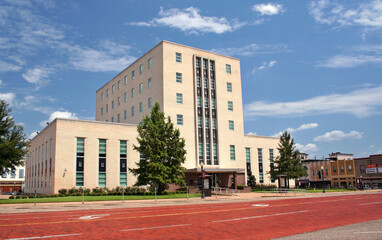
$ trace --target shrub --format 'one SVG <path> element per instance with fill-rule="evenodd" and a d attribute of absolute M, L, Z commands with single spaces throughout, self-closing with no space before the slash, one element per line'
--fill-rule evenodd
<path fill-rule="evenodd" d="M 67 193 L 67 189 L 60 189 L 58 190 L 59 194 L 64 195 L 68 194 Z"/>
<path fill-rule="evenodd" d="M 10 196 L 9 199 L 15 199 L 15 197 L 14 196 Z"/>

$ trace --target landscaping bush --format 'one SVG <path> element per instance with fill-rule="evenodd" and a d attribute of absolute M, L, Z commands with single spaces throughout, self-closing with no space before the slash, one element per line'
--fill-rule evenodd
<path fill-rule="evenodd" d="M 60 189 L 58 190 L 59 194 L 64 195 L 68 194 L 67 193 L 67 189 Z"/>

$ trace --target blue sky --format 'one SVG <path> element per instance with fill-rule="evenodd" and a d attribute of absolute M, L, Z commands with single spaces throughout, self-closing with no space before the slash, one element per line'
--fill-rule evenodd
<path fill-rule="evenodd" d="M 0 0 L 0 98 L 8 101 L 12 107 L 16 122 L 23 124 L 27 135 L 32 136 L 56 117 L 95 119 L 95 91 L 131 63 L 162 40 L 167 40 L 239 58 L 241 63 L 245 133 L 274 136 L 285 130 L 291 132 L 300 151 L 309 153 L 311 158 L 320 158 L 336 151 L 351 153 L 359 157 L 382 153 L 382 78 L 382 1 L 295 1 L 239 1 L 237 5 L 230 1 L 134 1 L 124 0 L 100 1 Z"/>

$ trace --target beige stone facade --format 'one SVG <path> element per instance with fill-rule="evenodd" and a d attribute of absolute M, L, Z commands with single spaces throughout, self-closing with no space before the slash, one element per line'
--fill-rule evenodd
<path fill-rule="evenodd" d="M 270 151 L 276 158 L 278 138 L 254 136 L 244 136 L 244 130 L 241 85 L 240 64 L 239 59 L 233 58 L 170 42 L 163 41 L 157 45 L 99 89 L 96 94 L 96 122 L 70 121 L 70 131 L 63 130 L 65 120 L 60 120 L 53 123 L 32 140 L 30 151 L 32 155 L 44 144 L 49 143 L 51 139 L 56 139 L 53 144 L 57 152 L 52 164 L 55 168 L 51 175 L 43 174 L 42 178 L 49 178 L 47 187 L 41 188 L 41 179 L 33 181 L 40 181 L 39 191 L 46 192 L 56 192 L 60 188 L 67 188 L 75 186 L 75 177 L 74 173 L 75 159 L 74 139 L 81 136 L 85 137 L 85 149 L 89 149 L 86 144 L 90 144 L 91 149 L 98 149 L 93 139 L 104 138 L 107 131 L 108 146 L 117 149 L 117 139 L 127 138 L 130 144 L 136 140 L 136 128 L 129 124 L 136 126 L 151 109 L 155 102 L 159 103 L 166 116 L 170 116 L 176 128 L 180 129 L 181 135 L 186 141 L 187 159 L 184 165 L 187 169 L 186 179 L 188 185 L 198 185 L 198 177 L 201 171 L 200 163 L 204 162 L 204 168 L 211 178 L 212 186 L 229 187 L 235 187 L 239 184 L 245 184 L 248 165 L 246 157 L 247 152 L 246 148 L 250 149 L 250 167 L 257 180 L 262 179 L 262 183 L 266 184 L 271 183 L 267 173 L 270 167 Z M 90 187 L 97 186 L 97 177 L 96 165 L 91 165 L 86 168 L 86 155 L 85 158 L 85 167 L 90 173 L 85 170 L 84 175 L 85 186 Z M 109 155 L 108 151 L 107 156 L 107 164 L 116 164 L 118 156 Z M 113 172 L 117 167 L 107 167 L 106 176 L 118 176 L 117 172 Z M 118 185 L 117 179 L 106 179 L 109 188 Z M 128 158 L 129 164 L 139 160 L 136 152 L 133 158 Z M 93 154 L 87 157 L 98 161 L 95 153 L 89 153 L 85 150 L 85 154 Z M 128 173 L 129 185 L 134 183 L 135 179 Z M 258 165 L 259 155 L 262 160 L 262 165 Z M 61 176 L 66 167 L 65 178 Z M 70 162 L 71 168 L 65 166 Z M 262 166 L 263 172 L 259 170 Z"/>

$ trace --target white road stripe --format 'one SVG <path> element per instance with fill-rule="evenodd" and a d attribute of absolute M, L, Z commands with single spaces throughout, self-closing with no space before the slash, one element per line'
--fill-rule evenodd
<path fill-rule="evenodd" d="M 368 203 L 358 204 L 361 205 L 366 205 L 375 204 L 382 203 L 382 202 L 370 202 L 372 203 Z"/>
<path fill-rule="evenodd" d="M 381 234 L 382 232 L 382 231 L 371 231 L 367 232 L 355 232 L 353 233 L 367 234 L 374 233 Z"/>
<path fill-rule="evenodd" d="M 80 235 L 80 233 L 76 233 L 78 234 L 68 234 L 58 235 L 44 236 L 30 237 L 22 238 L 18 238 L 6 239 L 9 240 L 20 240 L 35 239 L 40 239 L 51 238 L 60 237 L 73 236 Z"/>
<path fill-rule="evenodd" d="M 243 220 L 259 218 L 268 217 L 284 215 L 295 214 L 300 213 L 307 212 L 310 210 L 301 210 L 303 211 L 290 212 L 284 213 L 280 213 L 268 215 L 263 215 L 248 217 L 239 218 L 223 220 L 211 221 L 215 223 L 220 222 L 234 221 Z"/>
<path fill-rule="evenodd" d="M 131 229 L 119 230 L 122 231 L 133 231 L 146 230 L 153 229 L 164 228 L 175 227 L 188 226 L 193 224 L 181 224 L 179 225 L 171 225 L 163 226 L 153 227 L 141 228 Z"/>

